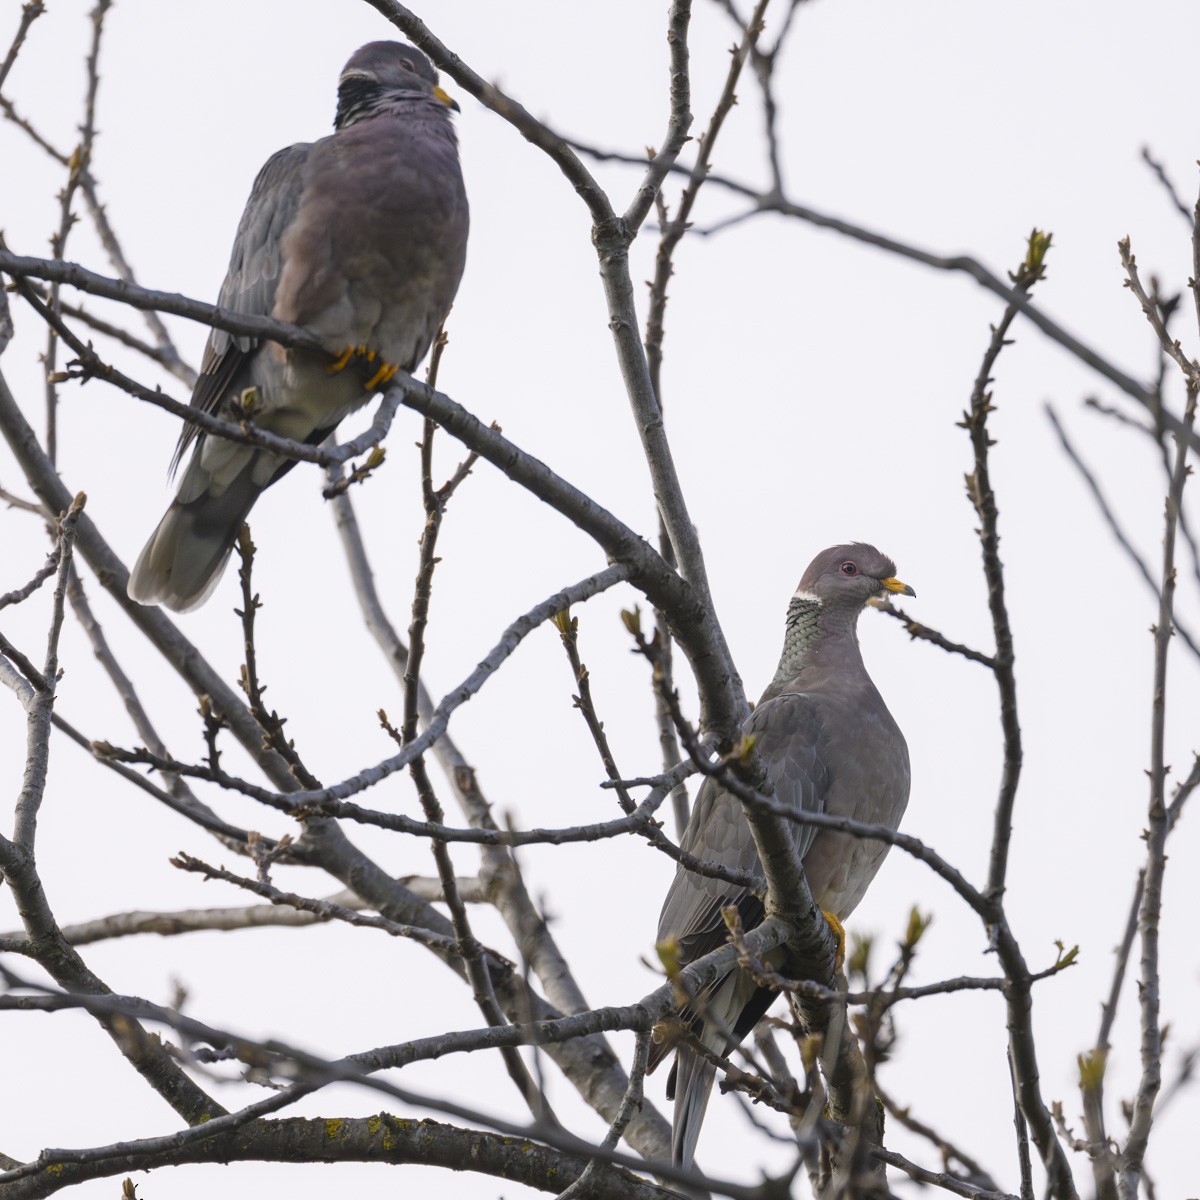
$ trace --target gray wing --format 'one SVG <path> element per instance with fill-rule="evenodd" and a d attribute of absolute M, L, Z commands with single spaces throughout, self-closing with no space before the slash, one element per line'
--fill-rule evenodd
<path fill-rule="evenodd" d="M 219 305 L 242 314 L 270 316 L 282 267 L 281 248 L 284 232 L 295 216 L 304 186 L 304 168 L 313 146 L 302 142 L 279 151 L 268 160 L 257 176 L 239 224 L 228 269 L 218 297 Z M 213 412 L 233 385 L 233 381 L 258 346 L 257 339 L 215 329 L 210 332 L 198 380 L 190 404 L 203 412 Z M 185 423 L 170 467 L 173 473 L 198 431 L 195 425 Z"/>
<path fill-rule="evenodd" d="M 830 784 L 827 746 L 819 704 L 809 695 L 789 692 L 761 703 L 745 724 L 744 732 L 753 734 L 776 800 L 794 810 L 823 811 Z M 753 928 L 763 919 L 763 904 L 746 888 L 686 870 L 681 865 L 666 898 L 659 923 L 659 940 L 678 938 L 682 962 L 693 962 L 724 944 L 728 932 L 720 910 L 731 903 L 737 908 L 744 928 Z M 726 1051 L 745 1037 L 776 998 L 773 990 L 758 987 L 752 977 L 735 968 L 718 979 L 678 1015 L 711 1050 Z M 701 787 L 682 847 L 699 857 L 760 875 L 760 863 L 740 801 L 710 777 Z M 678 1165 L 691 1166 L 716 1069 L 686 1044 L 680 1044 L 667 1086 L 667 1096 L 675 1101 L 671 1155 Z M 814 828 L 790 823 L 790 832 L 802 859 L 813 842 Z M 651 1070 L 671 1051 L 671 1039 L 664 1038 L 651 1044 L 648 1066 Z"/>
<path fill-rule="evenodd" d="M 743 727 L 757 738 L 756 745 L 778 801 L 796 810 L 823 811 L 830 781 L 820 711 L 816 701 L 803 693 L 786 693 L 760 704 Z M 730 903 L 737 906 L 747 929 L 761 922 L 763 913 L 760 901 L 745 889 L 722 880 L 696 874 L 680 866 L 665 900 L 659 922 L 658 940 L 674 937 L 680 941 L 684 963 L 694 961 L 725 943 L 727 931 L 719 910 Z M 702 785 L 681 847 L 699 858 L 744 871 L 759 873 L 759 860 L 740 801 L 711 777 Z M 815 834 L 814 826 L 790 825 L 800 858 L 807 853 Z"/>

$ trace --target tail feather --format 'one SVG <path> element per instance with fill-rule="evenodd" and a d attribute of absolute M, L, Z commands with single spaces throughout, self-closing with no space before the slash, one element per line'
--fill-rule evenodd
<path fill-rule="evenodd" d="M 692 1167 L 701 1127 L 716 1074 L 715 1066 L 687 1047 L 681 1046 L 677 1052 L 674 1075 L 675 1091 L 672 1142 L 672 1155 L 674 1164 L 685 1169 Z"/>
<path fill-rule="evenodd" d="M 173 501 L 135 563 L 128 586 L 129 597 L 143 604 L 162 604 L 176 612 L 187 612 L 203 604 L 218 584 L 240 528 L 263 487 L 253 481 L 250 465 L 219 496 L 208 491 L 184 502 L 179 499 Z"/>

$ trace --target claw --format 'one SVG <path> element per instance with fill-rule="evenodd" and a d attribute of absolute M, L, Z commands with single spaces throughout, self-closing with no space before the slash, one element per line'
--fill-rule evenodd
<path fill-rule="evenodd" d="M 330 375 L 342 371 L 356 354 L 356 349 L 352 346 L 346 348 L 343 352 L 332 364 L 327 367 L 327 371 Z"/>
<path fill-rule="evenodd" d="M 364 386 L 364 390 L 373 391 L 389 381 L 395 376 L 399 368 L 395 365 L 384 362 Z"/>
<path fill-rule="evenodd" d="M 846 947 L 846 937 L 844 927 L 841 922 L 833 913 L 826 910 L 821 910 L 836 940 L 835 973 L 840 972 L 844 964 Z"/>

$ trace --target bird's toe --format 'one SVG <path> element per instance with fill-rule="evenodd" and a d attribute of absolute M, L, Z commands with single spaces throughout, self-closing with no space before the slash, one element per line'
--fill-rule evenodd
<path fill-rule="evenodd" d="M 364 391 L 373 391 L 387 383 L 397 374 L 399 367 L 395 364 L 382 362 L 378 369 L 364 385 Z"/>
<path fill-rule="evenodd" d="M 844 926 L 838 918 L 830 911 L 821 910 L 834 936 L 836 944 L 835 973 L 840 972 L 844 964 L 846 947 L 846 938 Z"/>

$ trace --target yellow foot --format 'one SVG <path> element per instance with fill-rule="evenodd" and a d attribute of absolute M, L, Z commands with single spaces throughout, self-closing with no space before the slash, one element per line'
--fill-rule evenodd
<path fill-rule="evenodd" d="M 354 360 L 361 360 L 373 365 L 378 361 L 380 365 L 372 376 L 364 385 L 364 391 L 373 391 L 390 381 L 400 368 L 383 360 L 377 351 L 364 344 L 347 347 L 327 368 L 327 372 L 332 375 L 341 372 Z"/>
<path fill-rule="evenodd" d="M 369 392 L 375 390 L 392 379 L 399 369 L 396 365 L 384 362 L 364 386 L 364 390 Z M 371 360 L 375 357 L 372 353 Z"/>
<path fill-rule="evenodd" d="M 835 938 L 836 943 L 835 972 L 841 971 L 845 961 L 846 939 L 844 927 L 839 919 L 832 913 L 826 910 L 821 910 Z"/>

